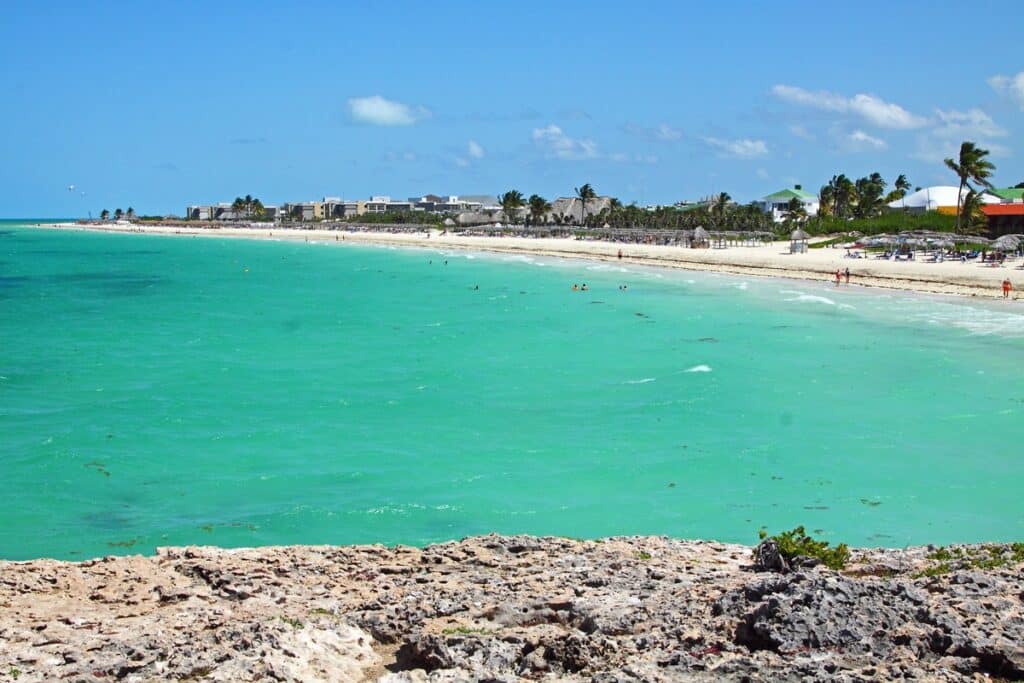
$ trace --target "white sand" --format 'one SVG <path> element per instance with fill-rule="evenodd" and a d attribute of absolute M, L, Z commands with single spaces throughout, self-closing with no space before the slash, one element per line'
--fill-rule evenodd
<path fill-rule="evenodd" d="M 619 249 L 623 253 L 622 263 L 834 282 L 836 270 L 851 269 L 851 284 L 934 293 L 1001 298 L 1001 282 L 1008 277 L 1015 288 L 1010 297 L 1016 300 L 1024 299 L 1024 271 L 1020 260 L 1008 260 L 1003 267 L 983 266 L 974 262 L 950 261 L 935 263 L 845 258 L 846 250 L 829 248 L 814 249 L 802 254 L 789 254 L 789 242 L 776 242 L 760 247 L 731 247 L 724 249 L 692 249 L 668 246 L 626 244 L 568 239 L 459 236 L 454 234 L 362 232 L 260 228 L 185 228 L 177 226 L 118 225 L 110 224 L 87 226 L 63 224 L 49 227 L 189 236 L 359 243 L 514 253 L 617 261 Z"/>

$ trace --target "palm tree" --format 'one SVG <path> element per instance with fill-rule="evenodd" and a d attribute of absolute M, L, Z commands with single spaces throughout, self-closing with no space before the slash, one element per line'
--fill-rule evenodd
<path fill-rule="evenodd" d="M 518 210 L 523 207 L 525 203 L 522 193 L 516 190 L 511 190 L 499 196 L 499 204 L 502 208 L 506 223 L 510 225 L 514 224 L 516 220 Z"/>
<path fill-rule="evenodd" d="M 115 220 L 119 220 L 123 217 L 123 213 L 122 209 L 118 208 L 114 211 L 114 216 Z"/>
<path fill-rule="evenodd" d="M 131 220 L 135 218 L 135 213 L 133 208 L 129 207 L 125 215 L 130 220 Z"/>
<path fill-rule="evenodd" d="M 245 209 L 246 217 L 250 217 L 253 207 L 254 199 L 251 194 L 247 194 L 244 199 L 244 205 Z"/>
<path fill-rule="evenodd" d="M 980 195 L 972 187 L 964 198 L 962 208 L 964 219 L 964 234 L 979 234 L 986 231 L 988 225 L 987 218 L 982 210 L 982 204 Z"/>
<path fill-rule="evenodd" d="M 537 194 L 532 194 L 528 201 L 529 212 L 532 225 L 540 225 L 544 220 L 546 214 L 551 211 L 552 207 L 550 203 L 545 199 Z"/>
<path fill-rule="evenodd" d="M 716 214 L 720 217 L 724 214 L 729 203 L 732 199 L 730 195 L 726 192 L 722 192 L 712 198 L 711 205 L 712 212 Z"/>
<path fill-rule="evenodd" d="M 580 225 L 585 224 L 586 216 L 586 206 L 588 201 L 596 198 L 596 194 L 591 185 L 587 183 L 575 189 L 577 198 L 580 199 L 582 207 Z"/>
<path fill-rule="evenodd" d="M 855 184 L 857 203 L 855 214 L 857 218 L 866 218 L 874 216 L 880 209 L 882 202 L 882 196 L 886 183 L 880 174 L 876 172 L 869 176 L 858 179 Z"/>
<path fill-rule="evenodd" d="M 265 207 L 259 199 L 253 199 L 250 208 L 251 214 L 257 218 L 262 218 L 265 214 Z"/>
<path fill-rule="evenodd" d="M 109 210 L 105 209 L 103 209 L 100 214 L 100 218 L 105 221 L 109 218 L 110 214 Z"/>
<path fill-rule="evenodd" d="M 833 178 L 834 188 L 834 202 L 833 215 L 840 218 L 847 218 L 850 212 L 857 199 L 856 188 L 853 182 L 845 174 L 841 174 Z"/>
<path fill-rule="evenodd" d="M 900 174 L 894 183 L 893 187 L 894 189 L 885 197 L 884 202 L 887 203 L 901 199 L 905 197 L 911 188 L 911 185 L 904 174 Z"/>
<path fill-rule="evenodd" d="M 801 200 L 797 197 L 792 197 L 787 205 L 787 207 L 783 214 L 783 218 L 786 223 L 800 223 L 807 218 L 807 212 Z"/>
<path fill-rule="evenodd" d="M 244 199 L 240 197 L 236 197 L 232 204 L 231 208 L 235 218 L 238 218 L 246 209 L 246 204 Z"/>
<path fill-rule="evenodd" d="M 986 187 L 993 187 L 988 180 L 995 168 L 993 164 L 986 159 L 990 151 L 978 147 L 972 141 L 964 141 L 961 146 L 958 161 L 950 158 L 945 159 L 945 165 L 957 175 L 960 181 L 957 202 L 957 221 L 956 226 L 958 234 L 962 227 L 962 197 L 965 186 L 970 187 L 969 181 L 973 181 Z"/>

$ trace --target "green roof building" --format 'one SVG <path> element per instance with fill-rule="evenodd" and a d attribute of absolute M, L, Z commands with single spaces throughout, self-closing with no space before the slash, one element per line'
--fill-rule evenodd
<path fill-rule="evenodd" d="M 819 203 L 817 195 L 805 191 L 798 185 L 792 188 L 783 189 L 763 197 L 759 202 L 763 211 L 771 215 L 776 222 L 781 222 L 790 202 L 795 198 L 802 204 L 808 216 L 814 216 L 818 213 Z"/>
<path fill-rule="evenodd" d="M 988 193 L 993 195 L 1005 202 L 1019 202 L 1024 201 L 1024 188 L 995 188 L 988 190 Z"/>

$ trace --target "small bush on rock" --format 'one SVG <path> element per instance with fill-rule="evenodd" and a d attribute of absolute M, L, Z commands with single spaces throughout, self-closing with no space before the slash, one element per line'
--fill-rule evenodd
<path fill-rule="evenodd" d="M 765 530 L 761 530 L 759 534 L 762 541 L 771 538 L 777 545 L 780 553 L 787 562 L 793 564 L 795 559 L 803 557 L 816 559 L 831 569 L 839 570 L 844 568 L 850 557 L 849 547 L 843 543 L 831 548 L 829 542 L 817 540 L 807 535 L 803 526 L 798 526 L 793 529 L 769 537 Z"/>

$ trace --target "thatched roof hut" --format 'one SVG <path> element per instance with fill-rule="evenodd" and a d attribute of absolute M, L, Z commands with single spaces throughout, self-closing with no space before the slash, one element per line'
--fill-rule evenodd
<path fill-rule="evenodd" d="M 691 247 L 708 247 L 710 240 L 710 235 L 706 229 L 699 225 L 693 232 L 691 238 Z"/>

